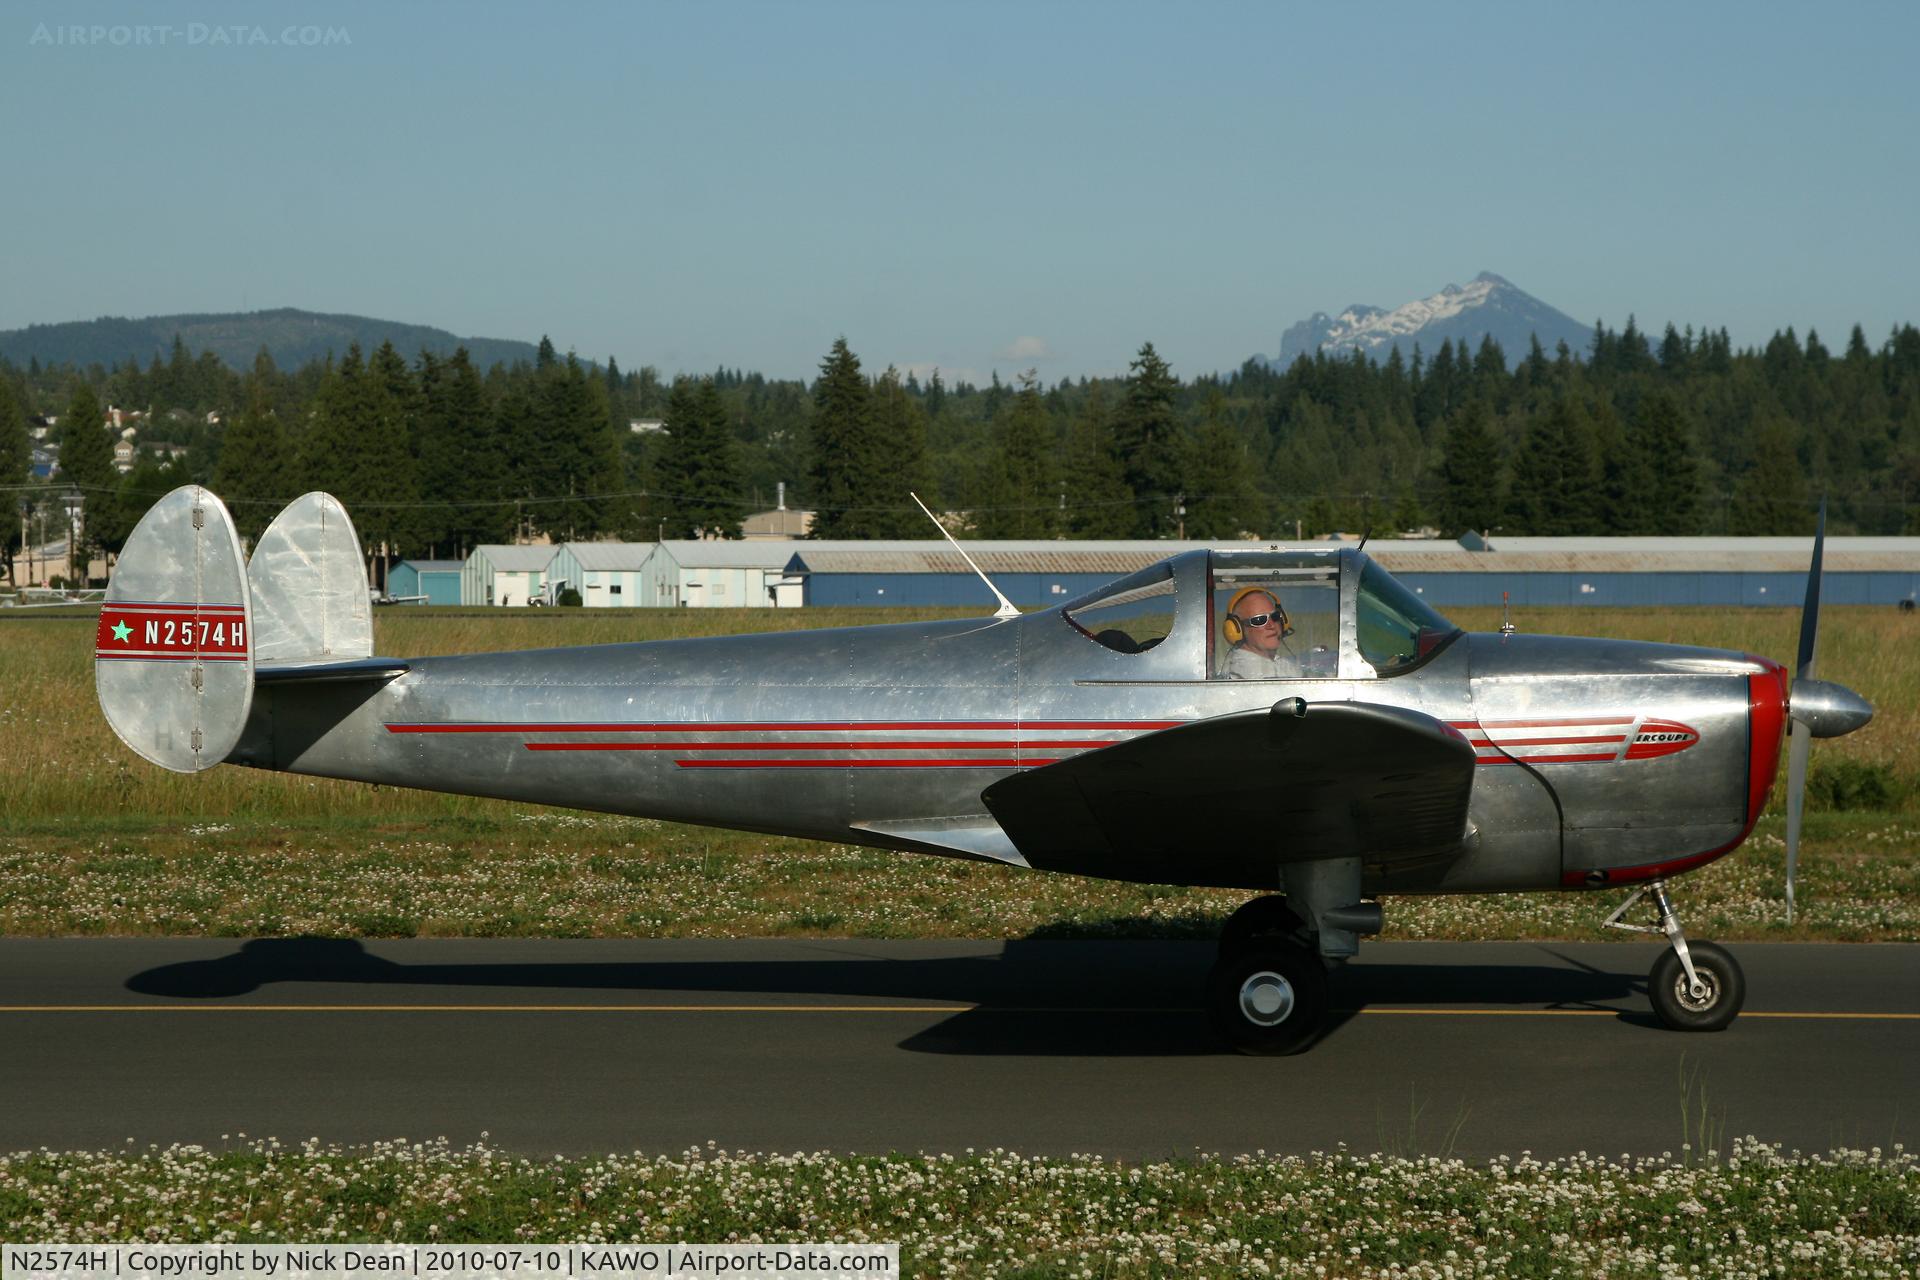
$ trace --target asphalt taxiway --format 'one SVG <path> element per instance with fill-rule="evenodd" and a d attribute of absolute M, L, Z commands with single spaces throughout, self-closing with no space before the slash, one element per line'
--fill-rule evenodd
<path fill-rule="evenodd" d="M 1300 1057 L 1255 1060 L 1219 1050 L 1196 1006 L 1213 945 L 1187 942 L 736 941 L 0 939 L 0 1150 L 97 1148 L 277 1137 L 283 1142 L 445 1138 L 532 1153 L 671 1152 L 707 1142 L 749 1150 L 1093 1152 L 1135 1158 L 1210 1152 L 1356 1150 L 1657 1154 L 1698 1133 L 1702 1105 L 1712 1130 L 1813 1150 L 1914 1141 L 1920 1108 L 1920 945 L 1733 944 L 1749 980 L 1746 1013 L 1723 1034 L 1677 1035 L 1652 1020 L 1643 984 L 1658 947 L 1632 943 L 1374 943 L 1335 976 L 1336 1025 Z"/>

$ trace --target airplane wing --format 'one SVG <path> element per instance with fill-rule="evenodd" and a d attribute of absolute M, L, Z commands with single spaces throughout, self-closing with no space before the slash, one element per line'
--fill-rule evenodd
<path fill-rule="evenodd" d="M 1288 697 L 1269 710 L 1241 712 L 1185 724 L 1003 779 L 984 790 L 983 800 L 1018 849 L 1035 868 L 1139 881 L 1261 888 L 1277 885 L 1283 863 L 1356 856 L 1374 864 L 1429 859 L 1457 853 L 1465 837 L 1476 754 L 1461 734 L 1431 716 L 1408 709 L 1363 703 L 1314 703 Z"/>

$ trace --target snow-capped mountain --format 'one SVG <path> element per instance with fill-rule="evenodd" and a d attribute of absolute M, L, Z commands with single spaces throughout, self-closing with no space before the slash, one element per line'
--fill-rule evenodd
<path fill-rule="evenodd" d="M 1436 294 L 1389 309 L 1356 303 L 1334 316 L 1321 312 L 1284 330 L 1278 356 L 1264 361 L 1282 370 L 1300 356 L 1324 350 L 1330 355 L 1344 355 L 1358 349 L 1383 362 L 1395 347 L 1409 360 L 1416 342 L 1429 359 L 1447 339 L 1475 350 L 1489 334 L 1503 349 L 1511 366 L 1525 357 L 1534 334 L 1550 354 L 1563 339 L 1577 353 L 1585 353 L 1592 330 L 1491 272 L 1482 272 L 1466 286 L 1449 285 Z"/>

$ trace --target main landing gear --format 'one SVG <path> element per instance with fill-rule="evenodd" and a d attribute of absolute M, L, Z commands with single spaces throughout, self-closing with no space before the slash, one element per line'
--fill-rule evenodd
<path fill-rule="evenodd" d="M 1636 890 L 1605 920 L 1605 926 L 1635 932 L 1665 936 L 1670 944 L 1653 964 L 1649 977 L 1649 994 L 1656 1015 L 1667 1028 L 1683 1031 L 1720 1031 L 1732 1022 L 1743 1004 L 1745 991 L 1744 973 L 1731 954 L 1712 942 L 1688 942 L 1666 892 L 1664 881 L 1656 879 Z M 1623 917 L 1649 893 L 1658 918 L 1657 925 L 1628 924 Z"/>
<path fill-rule="evenodd" d="M 1212 1021 L 1226 1040 L 1241 1052 L 1256 1055 L 1283 1055 L 1299 1052 L 1310 1045 L 1323 1028 L 1330 1002 L 1326 966 L 1306 926 L 1281 895 L 1269 895 L 1247 902 L 1229 918 L 1223 930 L 1218 960 L 1207 980 L 1206 1003 Z"/>

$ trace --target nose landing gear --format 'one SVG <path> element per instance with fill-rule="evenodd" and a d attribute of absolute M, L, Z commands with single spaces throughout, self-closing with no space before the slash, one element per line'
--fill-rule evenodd
<path fill-rule="evenodd" d="M 1649 977 L 1649 995 L 1656 1015 L 1668 1029 L 1684 1031 L 1719 1031 L 1732 1023 L 1744 1003 L 1745 985 L 1743 971 L 1730 953 L 1712 942 L 1688 942 L 1666 892 L 1664 881 L 1654 880 L 1634 891 L 1604 922 L 1606 927 L 1666 937 L 1670 945 L 1653 964 Z M 1625 915 L 1649 893 L 1658 918 L 1656 925 L 1626 923 Z"/>

